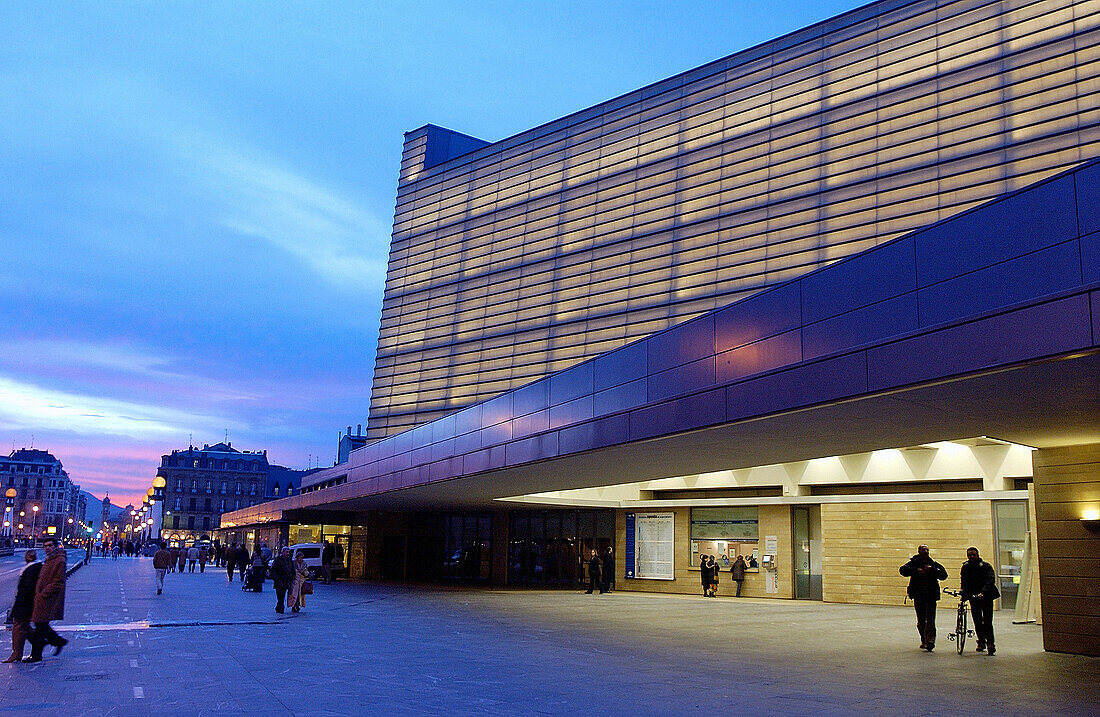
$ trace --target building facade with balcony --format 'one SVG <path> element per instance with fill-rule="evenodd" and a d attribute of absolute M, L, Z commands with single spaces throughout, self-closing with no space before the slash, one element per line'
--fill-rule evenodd
<path fill-rule="evenodd" d="M 163 456 L 156 475 L 165 480 L 165 499 L 157 506 L 161 513 L 161 538 L 186 543 L 210 539 L 220 524 L 220 515 L 225 512 L 251 507 L 268 500 L 295 495 L 299 492 L 302 476 L 305 472 L 269 463 L 266 451 L 244 451 L 233 448 L 231 441 L 179 450 Z"/>
<path fill-rule="evenodd" d="M 78 534 L 87 509 L 86 498 L 64 469 L 62 462 L 49 452 L 44 450 L 24 448 L 12 451 L 7 457 L 0 457 L 0 490 L 15 489 L 17 493 L 10 518 L 12 535 L 15 540 L 40 539 L 49 535 L 65 539 L 84 536 Z"/>

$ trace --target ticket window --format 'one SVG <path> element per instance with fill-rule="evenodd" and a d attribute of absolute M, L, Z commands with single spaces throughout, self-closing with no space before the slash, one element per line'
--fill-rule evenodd
<path fill-rule="evenodd" d="M 700 565 L 700 559 L 702 555 L 713 555 L 721 570 L 729 570 L 738 555 L 743 556 L 748 567 L 758 563 L 760 559 L 758 542 L 741 542 L 726 540 L 692 540 L 691 566 L 698 569 Z"/>
<path fill-rule="evenodd" d="M 728 506 L 691 508 L 691 533 L 690 568 L 698 569 L 702 555 L 713 555 L 720 570 L 728 571 L 738 555 L 742 555 L 750 568 L 759 565 L 758 508 L 754 506 Z"/>

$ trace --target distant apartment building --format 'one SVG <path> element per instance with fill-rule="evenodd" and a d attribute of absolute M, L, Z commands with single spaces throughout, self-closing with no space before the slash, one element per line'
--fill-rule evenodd
<path fill-rule="evenodd" d="M 48 451 L 25 448 L 13 451 L 6 457 L 0 457 L 0 483 L 5 491 L 9 488 L 15 488 L 17 492 L 10 520 L 11 535 L 17 539 L 41 539 L 46 536 L 70 538 L 77 534 L 86 511 L 86 498 L 64 469 L 62 462 Z"/>
<path fill-rule="evenodd" d="M 163 456 L 157 475 L 166 481 L 161 533 L 161 538 L 185 542 L 210 538 L 220 523 L 220 515 L 225 512 L 253 506 L 265 501 L 298 494 L 302 475 L 307 472 L 270 464 L 265 451 L 242 451 L 232 447 L 231 442 L 223 442 L 212 445 L 204 444 L 201 449 L 193 446 Z"/>

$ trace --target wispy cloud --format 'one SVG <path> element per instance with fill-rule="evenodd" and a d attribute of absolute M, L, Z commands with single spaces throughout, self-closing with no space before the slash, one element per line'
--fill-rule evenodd
<path fill-rule="evenodd" d="M 108 397 L 60 391 L 0 376 L 0 429 L 22 431 L 40 430 L 63 431 L 95 436 L 112 435 L 143 439 L 180 436 L 181 432 L 202 428 L 214 434 L 225 425 L 224 420 L 154 404 L 121 400 Z"/>
<path fill-rule="evenodd" d="M 289 253 L 307 265 L 323 279 L 336 282 L 347 288 L 380 286 L 384 280 L 386 262 L 377 245 L 388 242 L 389 227 L 353 203 L 292 172 L 260 159 L 233 152 L 207 154 L 209 177 L 218 181 L 224 214 L 223 225 L 236 232 L 264 240 Z"/>
<path fill-rule="evenodd" d="M 200 395 L 207 401 L 255 401 L 259 397 L 238 385 L 232 386 L 185 369 L 186 359 L 173 353 L 158 351 L 136 344 L 113 341 L 99 342 L 51 338 L 0 339 L 0 369 L 7 366 L 56 380 L 83 375 L 93 377 L 95 383 L 105 387 L 104 392 L 115 392 L 118 388 L 155 393 L 166 399 L 165 393 L 178 389 L 189 395 Z M 106 391 L 108 386 L 114 387 L 115 391 Z"/>

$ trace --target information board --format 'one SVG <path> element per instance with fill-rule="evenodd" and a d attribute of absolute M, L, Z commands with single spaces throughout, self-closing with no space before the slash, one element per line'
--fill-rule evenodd
<path fill-rule="evenodd" d="M 674 580 L 674 513 L 635 513 L 635 578 Z"/>
<path fill-rule="evenodd" d="M 635 572 L 636 555 L 635 550 L 636 518 L 635 513 L 631 512 L 626 512 L 625 517 L 625 578 L 630 579 L 636 577 Z"/>

